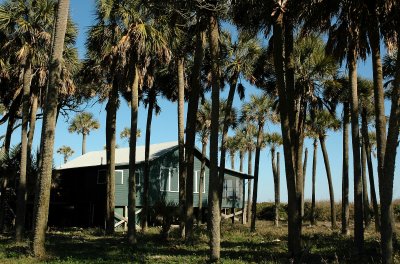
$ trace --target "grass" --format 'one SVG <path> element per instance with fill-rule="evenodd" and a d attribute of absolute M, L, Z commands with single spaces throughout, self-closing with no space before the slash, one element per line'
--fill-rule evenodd
<path fill-rule="evenodd" d="M 21 243 L 16 243 L 9 237 L 0 235 L 0 263 L 136 263 L 206 263 L 208 258 L 208 239 L 205 226 L 196 229 L 196 243 L 192 245 L 187 245 L 179 241 L 177 229 L 173 229 L 169 241 L 161 240 L 160 228 L 150 228 L 146 234 L 138 234 L 138 244 L 135 249 L 128 247 L 123 233 L 118 233 L 113 236 L 104 236 L 101 230 L 93 229 L 78 229 L 52 230 L 48 232 L 47 243 L 48 257 L 39 261 L 30 256 L 28 241 Z M 289 263 L 290 260 L 287 255 L 287 226 L 274 227 L 271 221 L 258 221 L 256 233 L 250 233 L 247 227 L 240 224 L 231 225 L 228 221 L 222 224 L 221 263 Z M 379 263 L 379 235 L 373 232 L 373 224 L 366 232 L 366 255 L 361 260 L 357 260 L 352 254 L 353 243 L 351 237 L 339 235 L 338 230 L 331 231 L 327 222 L 323 222 L 314 227 L 304 226 L 303 231 L 304 251 L 302 257 L 303 263 L 358 263 Z M 399 248 L 396 244 L 396 263 L 400 263 Z"/>

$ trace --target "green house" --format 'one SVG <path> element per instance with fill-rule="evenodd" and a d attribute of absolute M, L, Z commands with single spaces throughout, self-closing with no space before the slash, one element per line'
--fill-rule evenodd
<path fill-rule="evenodd" d="M 106 177 L 106 151 L 96 151 L 87 153 L 68 162 L 57 169 L 56 186 L 52 193 L 50 218 L 49 222 L 53 224 L 83 226 L 104 226 L 106 187 L 105 183 Z M 179 189 L 178 142 L 169 142 L 168 143 L 154 144 L 150 146 L 149 206 L 152 206 L 161 201 L 171 205 L 179 205 Z M 129 148 L 116 149 L 115 188 L 115 211 L 116 225 L 126 222 L 127 217 L 128 195 L 129 156 Z M 225 211 L 229 209 L 234 212 L 238 208 L 243 209 L 245 204 L 244 199 L 244 193 L 245 180 L 253 177 L 246 174 L 225 168 L 222 207 Z M 137 193 L 136 205 L 139 213 L 141 209 L 143 198 L 143 177 L 145 150 L 144 145 L 136 149 L 136 184 Z M 196 148 L 195 153 L 193 194 L 195 211 L 199 203 L 201 155 L 200 151 Z M 206 164 L 202 200 L 202 205 L 206 210 L 208 202 L 209 178 L 209 160 L 206 158 Z"/>

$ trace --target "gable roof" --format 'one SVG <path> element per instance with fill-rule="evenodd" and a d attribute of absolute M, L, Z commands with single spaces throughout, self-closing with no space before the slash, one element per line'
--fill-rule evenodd
<path fill-rule="evenodd" d="M 106 150 L 96 151 L 89 152 L 74 159 L 60 166 L 58 170 L 77 168 L 84 167 L 90 167 L 95 166 L 106 165 Z M 178 142 L 165 142 L 167 143 L 154 144 L 150 145 L 150 149 L 149 160 L 153 160 L 165 154 L 178 147 Z M 129 148 L 121 148 L 115 150 L 115 165 L 124 165 L 129 164 Z M 136 146 L 136 163 L 144 162 L 145 158 L 145 146 Z"/>
<path fill-rule="evenodd" d="M 106 165 L 106 150 L 96 151 L 89 152 L 74 159 L 60 166 L 57 170 L 73 169 L 78 168 L 99 166 Z M 154 160 L 164 155 L 165 154 L 178 148 L 178 141 L 168 142 L 150 145 L 149 161 Z M 115 150 L 115 165 L 129 165 L 129 148 L 121 148 Z M 145 161 L 145 146 L 136 146 L 136 165 Z M 250 179 L 254 177 L 248 174 L 225 168 L 225 171 L 236 177 Z M 201 161 L 201 154 L 200 150 L 196 146 L 195 150 L 195 154 Z M 209 159 L 210 158 L 206 157 L 206 165 L 209 166 Z"/>

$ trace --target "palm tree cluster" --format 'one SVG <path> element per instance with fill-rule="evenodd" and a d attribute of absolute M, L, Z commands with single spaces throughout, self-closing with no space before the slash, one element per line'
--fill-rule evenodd
<path fill-rule="evenodd" d="M 342 206 L 341 232 L 349 234 L 349 129 L 352 139 L 354 190 L 354 246 L 357 255 L 364 255 L 364 228 L 370 223 L 373 210 L 376 230 L 381 234 L 382 263 L 393 263 L 393 223 L 392 204 L 394 172 L 400 127 L 400 80 L 399 25 L 400 6 L 397 1 L 363 1 L 337 0 L 305 1 L 283 0 L 185 1 L 97 0 L 94 25 L 88 31 L 85 59 L 79 62 L 75 46 L 76 28 L 69 16 L 69 0 L 5 0 L 0 6 L 0 125 L 7 123 L 6 134 L 2 136 L 4 153 L 9 153 L 12 133 L 21 126 L 21 151 L 17 193 L 16 240 L 22 240 L 24 232 L 27 194 L 27 174 L 36 118 L 43 118 L 38 176 L 36 184 L 32 249 L 35 256 L 45 255 L 45 233 L 48 216 L 55 128 L 59 114 L 69 114 L 68 109 L 77 110 L 84 100 L 93 97 L 106 104 L 106 233 L 114 233 L 115 160 L 117 111 L 122 98 L 128 102 L 131 110 L 130 127 L 125 128 L 119 136 L 129 142 L 128 244 L 137 244 L 136 225 L 136 143 L 140 133 L 138 127 L 139 103 L 143 103 L 147 110 L 145 158 L 141 221 L 141 230 L 146 231 L 149 214 L 149 163 L 152 117 L 161 111 L 158 100 L 161 96 L 176 103 L 179 152 L 179 189 L 180 235 L 187 242 L 192 244 L 195 217 L 193 207 L 194 151 L 197 134 L 202 145 L 202 161 L 199 191 L 201 201 L 206 157 L 208 148 L 210 169 L 207 222 L 210 242 L 210 261 L 219 261 L 221 248 L 220 228 L 222 196 L 227 153 L 234 170 L 236 153 L 240 156 L 239 171 L 244 172 L 244 158 L 247 153 L 248 173 L 255 176 L 248 184 L 246 220 L 250 222 L 250 230 L 255 232 L 260 170 L 260 150 L 268 146 L 270 151 L 275 194 L 275 225 L 279 225 L 280 190 L 280 162 L 279 145 L 283 146 L 285 172 L 288 194 L 288 247 L 290 258 L 299 263 L 303 250 L 302 223 L 307 220 L 315 224 L 315 185 L 318 141 L 322 150 L 330 196 L 332 230 L 337 228 L 332 177 L 326 143 L 328 131 L 342 130 L 343 137 Z M 313 139 L 312 204 L 310 219 L 304 216 L 304 194 L 307 158 L 306 138 Z M 69 131 L 83 135 L 82 151 L 84 155 L 86 138 L 92 129 L 99 129 L 99 123 L 90 113 L 82 112 L 71 121 Z M 357 61 L 372 59 L 373 80 L 365 80 L 357 76 Z M 261 89 L 242 104 L 239 112 L 233 105 L 237 94 L 242 101 L 247 82 Z M 371 154 L 373 145 L 372 128 L 375 128 L 379 199 L 375 187 Z M 66 162 L 73 152 L 67 145 L 58 150 Z M 385 100 L 390 101 L 390 116 L 385 117 Z M 1 194 L 7 187 L 7 181 L 2 174 Z M 222 99 L 220 93 L 227 86 L 227 99 Z M 187 103 L 186 128 L 184 123 L 185 99 Z M 276 124 L 280 125 L 281 133 L 272 131 Z M 339 71 L 341 62 L 345 62 L 345 71 Z M 368 194 L 373 202 L 371 211 Z"/>

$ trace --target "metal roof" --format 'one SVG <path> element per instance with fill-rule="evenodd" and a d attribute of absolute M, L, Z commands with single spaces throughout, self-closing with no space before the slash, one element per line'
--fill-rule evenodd
<path fill-rule="evenodd" d="M 78 168 L 106 165 L 106 150 L 96 151 L 89 152 L 74 159 L 60 166 L 57 170 L 71 169 Z M 150 151 L 149 160 L 154 160 L 171 151 L 178 148 L 178 141 L 168 142 L 150 145 Z M 115 165 L 129 165 L 129 148 L 121 148 L 115 150 Z M 145 146 L 136 146 L 136 164 L 138 164 L 145 161 Z M 234 176 L 247 179 L 251 179 L 254 177 L 245 173 L 230 169 L 226 168 L 225 167 L 225 171 L 230 173 Z M 200 160 L 201 158 L 201 152 L 196 148 L 195 155 L 197 155 Z M 206 157 L 206 163 L 209 167 L 209 159 L 210 158 Z"/>
<path fill-rule="evenodd" d="M 89 152 L 74 159 L 60 166 L 58 170 L 95 166 L 106 165 L 106 150 L 96 151 Z M 178 142 L 177 141 L 173 142 L 169 142 L 150 145 L 150 152 L 149 159 L 152 160 L 157 158 L 172 150 L 173 149 L 178 147 Z M 122 165 L 129 164 L 129 148 L 121 148 L 115 150 L 115 165 Z M 145 146 L 136 146 L 136 163 L 144 162 L 145 158 Z"/>

